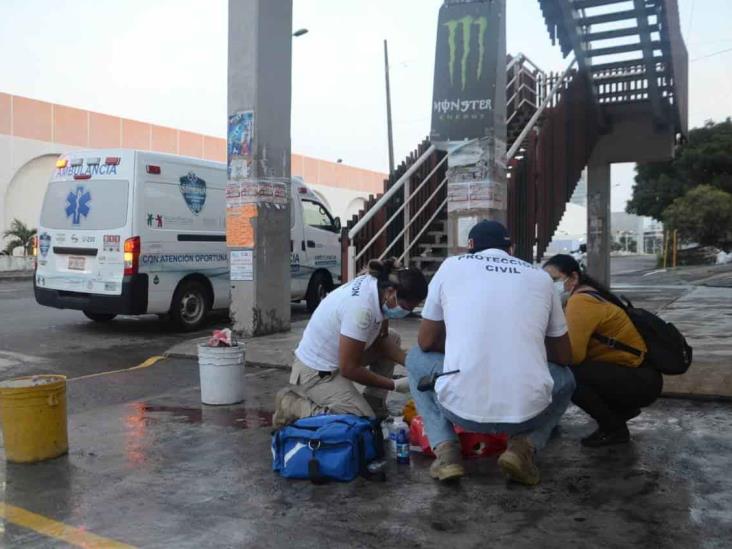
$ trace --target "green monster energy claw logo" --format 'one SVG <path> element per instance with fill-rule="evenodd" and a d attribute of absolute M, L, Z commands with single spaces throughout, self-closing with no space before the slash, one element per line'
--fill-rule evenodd
<path fill-rule="evenodd" d="M 471 35 L 473 27 L 477 26 L 479 30 L 478 39 L 479 54 L 476 75 L 477 81 L 481 78 L 483 67 L 483 62 L 485 50 L 485 36 L 488 24 L 486 16 L 476 17 L 470 15 L 466 15 L 460 19 L 448 21 L 444 24 L 447 28 L 449 33 L 448 37 L 449 53 L 449 68 L 451 85 L 454 85 L 454 79 L 456 55 L 457 52 L 456 41 L 458 30 L 461 27 L 463 48 L 461 60 L 461 84 L 462 90 L 465 90 L 467 79 L 467 69 L 468 61 L 471 49 Z"/>

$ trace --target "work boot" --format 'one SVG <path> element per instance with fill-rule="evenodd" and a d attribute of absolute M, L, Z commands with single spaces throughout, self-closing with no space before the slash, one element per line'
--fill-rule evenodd
<path fill-rule="evenodd" d="M 291 387 L 287 386 L 282 389 L 276 394 L 275 401 L 275 411 L 272 418 L 273 427 L 281 427 L 289 424 L 298 419 L 311 416 L 320 413 L 324 413 L 325 409 L 318 406 L 314 403 L 301 395 Z"/>
<path fill-rule="evenodd" d="M 499 469 L 512 480 L 527 485 L 535 485 L 539 483 L 540 479 L 539 471 L 534 462 L 534 448 L 530 441 L 525 437 L 515 437 L 509 439 L 507 449 L 499 456 L 498 461 Z"/>
<path fill-rule="evenodd" d="M 441 481 L 447 481 L 457 479 L 465 475 L 465 471 L 462 462 L 462 458 L 460 446 L 457 441 L 447 441 L 438 445 L 434 450 L 436 457 L 430 468 L 430 474 L 433 479 L 437 479 Z"/>

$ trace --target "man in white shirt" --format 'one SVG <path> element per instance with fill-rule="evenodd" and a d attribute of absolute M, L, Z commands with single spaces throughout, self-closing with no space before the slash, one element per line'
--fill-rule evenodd
<path fill-rule="evenodd" d="M 425 430 L 437 457 L 431 468 L 432 476 L 440 480 L 454 479 L 464 475 L 460 449 L 454 429 L 455 423 L 470 432 L 507 433 L 510 437 L 507 450 L 498 458 L 499 467 L 513 480 L 530 485 L 539 483 L 539 472 L 534 462 L 534 453 L 543 447 L 569 404 L 575 385 L 571 371 L 565 366 L 571 362 L 571 349 L 562 308 L 551 279 L 545 272 L 509 254 L 510 240 L 504 226 L 494 221 L 481 221 L 469 232 L 469 254 L 447 258 L 431 281 L 423 311 L 417 346 L 409 352 L 406 363 L 412 395 L 425 424 Z M 448 374 L 438 378 L 433 391 L 420 392 L 417 388 L 420 378 L 444 372 Z"/>

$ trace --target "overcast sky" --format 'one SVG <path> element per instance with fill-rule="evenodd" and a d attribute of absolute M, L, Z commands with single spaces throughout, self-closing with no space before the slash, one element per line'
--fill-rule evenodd
<path fill-rule="evenodd" d="M 0 0 L 0 91 L 223 137 L 226 124 L 227 0 Z M 387 168 L 383 40 L 389 41 L 396 160 L 408 154 L 429 132 L 436 23 L 441 0 L 294 0 L 294 29 L 305 27 L 311 32 L 293 41 L 293 65 L 292 150 L 299 153 L 386 172 Z M 679 0 L 681 21 L 690 59 L 690 126 L 732 115 L 732 0 Z M 551 45 L 537 0 L 508 0 L 508 53 L 524 52 L 545 71 L 564 69 L 568 61 Z M 622 210 L 630 193 L 633 171 L 625 165 L 613 169 L 613 211 Z"/>

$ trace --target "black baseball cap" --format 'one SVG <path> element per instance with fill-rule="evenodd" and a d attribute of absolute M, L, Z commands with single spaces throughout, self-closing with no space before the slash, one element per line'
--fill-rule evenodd
<path fill-rule="evenodd" d="M 511 245 L 511 240 L 505 226 L 498 221 L 483 220 L 476 224 L 470 231 L 468 236 L 473 242 L 472 252 L 477 252 L 492 248 L 504 249 Z"/>

